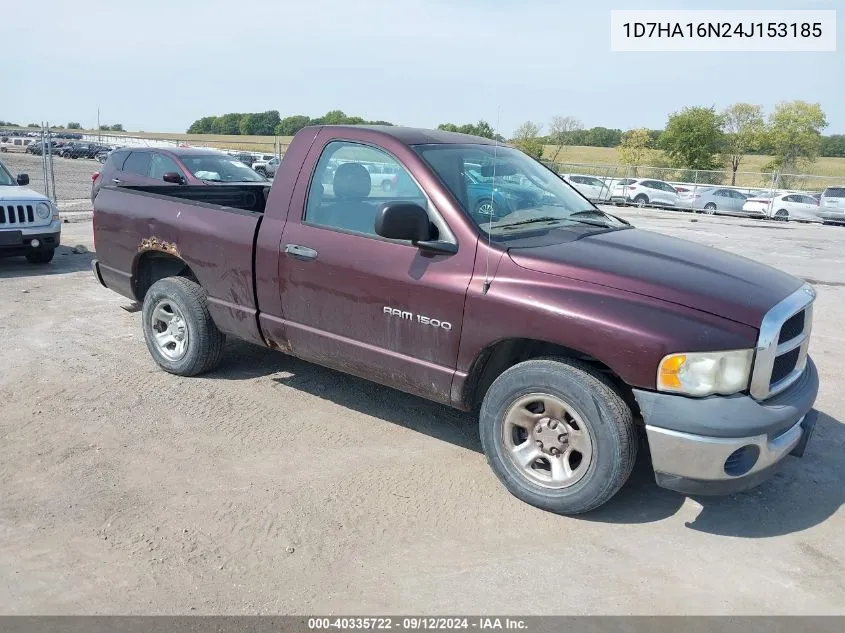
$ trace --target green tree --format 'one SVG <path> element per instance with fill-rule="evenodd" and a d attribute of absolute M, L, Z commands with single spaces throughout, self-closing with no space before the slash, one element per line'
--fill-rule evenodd
<path fill-rule="evenodd" d="M 213 130 L 214 121 L 217 117 L 208 116 L 210 117 L 204 117 L 196 121 L 188 128 L 187 133 L 190 134 L 211 134 Z"/>
<path fill-rule="evenodd" d="M 73 130 L 77 130 L 82 129 L 80 123 L 76 122 L 70 122 L 66 125 L 66 129 Z"/>
<path fill-rule="evenodd" d="M 718 156 L 723 148 L 722 120 L 713 107 L 686 107 L 680 112 L 670 115 L 665 129 L 659 138 L 659 145 L 677 166 L 693 170 L 714 170 L 719 168 Z"/>
<path fill-rule="evenodd" d="M 603 127 L 594 127 L 584 131 L 582 144 L 587 146 L 600 147 L 616 147 L 621 143 L 622 131 L 618 129 L 610 129 Z"/>
<path fill-rule="evenodd" d="M 573 142 L 573 132 L 582 131 L 584 126 L 580 120 L 571 116 L 554 116 L 551 121 L 549 126 L 548 143 L 555 147 L 551 161 L 555 164 L 564 146 L 571 144 L 577 144 Z"/>
<path fill-rule="evenodd" d="M 25 127 L 30 128 L 37 128 L 42 127 L 38 124 L 34 123 L 30 123 Z"/>
<path fill-rule="evenodd" d="M 293 115 L 295 116 L 284 117 L 275 128 L 275 134 L 282 136 L 294 136 L 298 131 L 310 124 L 310 117 L 303 115 Z"/>
<path fill-rule="evenodd" d="M 516 147 L 528 155 L 537 159 L 542 158 L 544 147 L 543 141 L 540 137 L 541 130 L 541 126 L 531 121 L 526 121 L 515 130 L 512 141 Z"/>
<path fill-rule="evenodd" d="M 111 126 L 104 124 L 102 124 L 97 128 L 101 131 L 111 131 Z"/>
<path fill-rule="evenodd" d="M 250 113 L 241 115 L 238 125 L 239 134 L 244 135 L 252 135 L 257 134 L 256 130 L 258 124 L 257 115 Z"/>
<path fill-rule="evenodd" d="M 816 160 L 821 146 L 821 130 L 829 125 L 820 104 L 797 101 L 778 103 L 769 118 L 766 134 L 774 157 L 766 166 L 766 170 L 775 170 L 793 174 L 798 168 Z"/>
<path fill-rule="evenodd" d="M 827 157 L 845 157 L 845 135 L 839 134 L 822 137 L 820 147 L 819 155 Z"/>
<path fill-rule="evenodd" d="M 459 126 L 452 123 L 444 123 L 437 126 L 437 129 L 454 132 L 473 135 L 491 139 L 505 140 L 499 135 L 497 135 L 491 125 L 487 122 L 483 120 L 479 120 L 476 124 L 464 124 Z"/>
<path fill-rule="evenodd" d="M 113 131 L 124 131 L 123 125 L 121 124 L 122 123 L 112 124 L 111 129 Z"/>
<path fill-rule="evenodd" d="M 621 137 L 621 141 L 618 151 L 619 158 L 621 163 L 630 166 L 636 166 L 640 165 L 651 150 L 652 142 L 648 129 L 644 128 L 639 128 L 626 131 Z"/>
<path fill-rule="evenodd" d="M 731 185 L 735 185 L 737 172 L 741 162 L 746 154 L 759 145 L 765 129 L 762 111 L 762 106 L 748 103 L 736 103 L 725 109 L 722 113 L 722 129 L 724 133 L 724 156 L 732 171 Z"/>

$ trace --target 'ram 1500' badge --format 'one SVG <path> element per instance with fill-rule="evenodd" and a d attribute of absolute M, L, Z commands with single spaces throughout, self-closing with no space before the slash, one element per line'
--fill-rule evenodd
<path fill-rule="evenodd" d="M 414 322 L 422 325 L 426 325 L 442 329 L 448 331 L 452 329 L 451 323 L 443 321 L 419 314 L 416 315 L 411 312 L 385 306 L 382 312 L 387 315 Z"/>

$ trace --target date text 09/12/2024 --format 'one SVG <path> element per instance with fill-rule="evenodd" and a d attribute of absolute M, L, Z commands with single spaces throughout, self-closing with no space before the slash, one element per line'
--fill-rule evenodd
<path fill-rule="evenodd" d="M 626 38 L 735 38 L 819 38 L 823 36 L 822 23 L 774 22 L 733 23 L 729 22 L 688 23 L 670 22 L 625 22 L 623 26 Z"/>
<path fill-rule="evenodd" d="M 527 626 L 525 620 L 517 618 L 485 617 L 405 617 L 401 618 L 383 617 L 317 617 L 308 619 L 307 625 L 309 630 L 473 630 L 526 630 Z"/>

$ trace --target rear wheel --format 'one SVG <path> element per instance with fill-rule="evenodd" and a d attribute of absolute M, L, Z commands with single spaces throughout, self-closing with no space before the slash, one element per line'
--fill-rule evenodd
<path fill-rule="evenodd" d="M 152 285 L 144 298 L 142 313 L 144 338 L 149 351 L 156 363 L 166 371 L 183 376 L 192 376 L 212 370 L 220 364 L 225 338 L 209 315 L 206 293 L 195 281 L 181 277 L 170 277 L 161 280 Z"/>
<path fill-rule="evenodd" d="M 781 221 L 785 222 L 789 221 L 789 212 L 785 209 L 779 209 L 774 216 L 775 221 Z"/>
<path fill-rule="evenodd" d="M 636 206 L 640 208 L 646 206 L 649 202 L 648 197 L 644 194 L 640 194 L 635 197 L 633 201 Z"/>
<path fill-rule="evenodd" d="M 715 203 L 710 202 L 710 203 L 705 204 L 704 208 L 704 212 L 707 214 L 712 215 L 714 214 L 717 208 Z"/>
<path fill-rule="evenodd" d="M 631 411 L 619 394 L 593 368 L 561 357 L 526 361 L 510 368 L 495 380 L 485 395 L 480 412 L 480 432 L 482 444 L 489 464 L 505 487 L 516 497 L 536 507 L 562 514 L 579 514 L 596 508 L 610 499 L 628 479 L 634 464 L 637 450 L 636 434 Z"/>

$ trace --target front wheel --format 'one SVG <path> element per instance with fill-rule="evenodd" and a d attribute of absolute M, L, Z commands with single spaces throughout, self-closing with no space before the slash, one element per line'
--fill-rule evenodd
<path fill-rule="evenodd" d="M 510 368 L 495 380 L 485 395 L 480 412 L 480 433 L 483 448 L 489 464 L 500 480 L 514 496 L 534 506 L 557 513 L 571 515 L 587 512 L 607 502 L 626 483 L 634 465 L 637 449 L 636 433 L 630 409 L 619 394 L 591 366 L 571 360 L 550 358 L 526 361 Z"/>
<path fill-rule="evenodd" d="M 182 277 L 170 277 L 160 280 L 152 285 L 144 298 L 142 312 L 144 338 L 150 353 L 158 365 L 168 372 L 182 376 L 193 376 L 215 369 L 221 361 L 225 338 L 209 315 L 206 293 L 195 281 Z"/>
<path fill-rule="evenodd" d="M 649 200 L 647 196 L 642 193 L 634 198 L 633 202 L 637 207 L 642 208 L 648 204 Z"/>

